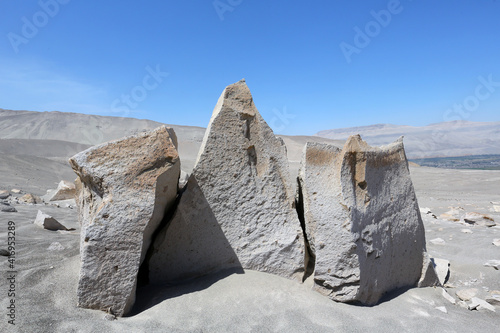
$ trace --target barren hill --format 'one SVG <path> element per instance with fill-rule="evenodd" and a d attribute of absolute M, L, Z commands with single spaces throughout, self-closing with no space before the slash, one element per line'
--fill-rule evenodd
<path fill-rule="evenodd" d="M 403 135 L 407 154 L 409 158 L 417 159 L 419 158 L 495 154 L 500 154 L 500 122 L 483 122 L 454 121 L 450 122 L 444 122 L 421 127 L 403 126 L 387 124 L 380 124 L 369 126 L 327 130 L 315 134 L 321 137 L 338 140 L 344 140 L 350 135 L 355 134 L 359 134 L 369 143 L 373 145 L 384 145 L 393 142 L 399 137 Z"/>

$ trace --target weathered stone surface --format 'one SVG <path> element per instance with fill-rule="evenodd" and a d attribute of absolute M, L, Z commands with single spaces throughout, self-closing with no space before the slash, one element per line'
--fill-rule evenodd
<path fill-rule="evenodd" d="M 424 258 L 421 276 L 417 286 L 420 288 L 423 287 L 439 286 L 443 286 L 445 282 L 446 278 L 441 280 L 439 278 L 437 270 L 436 271 L 437 266 L 433 258 L 429 257 L 428 253 L 424 253 Z"/>
<path fill-rule="evenodd" d="M 471 299 L 471 303 L 469 305 L 469 309 L 472 310 L 484 310 L 482 309 L 488 310 L 494 312 L 496 312 L 495 307 L 484 300 L 476 297 L 472 297 Z"/>
<path fill-rule="evenodd" d="M 73 199 L 75 198 L 76 192 L 75 184 L 71 182 L 63 180 L 61 180 L 56 190 L 49 200 L 50 201 L 57 201 Z"/>
<path fill-rule="evenodd" d="M 0 199 L 6 199 L 10 196 L 10 192 L 6 190 L 1 190 L 0 193 Z"/>
<path fill-rule="evenodd" d="M 425 256 L 425 239 L 424 228 L 410 176 L 402 139 L 390 145 L 379 148 L 371 147 L 358 136 L 351 136 L 342 149 L 330 145 L 315 143 L 308 143 L 305 148 L 299 175 L 299 203 L 303 207 L 306 233 L 312 255 L 315 257 L 314 288 L 334 300 L 348 302 L 355 301 L 367 304 L 376 304 L 384 293 L 397 288 L 407 286 L 415 286 L 421 277 Z M 436 279 L 428 277 L 428 281 Z"/>
<path fill-rule="evenodd" d="M 38 211 L 37 215 L 34 221 L 34 224 L 39 226 L 45 229 L 53 231 L 62 230 L 68 231 L 69 229 L 67 228 L 50 215 L 46 214 L 39 210 Z"/>
<path fill-rule="evenodd" d="M 155 242 L 153 254 L 150 260 L 150 281 L 158 283 L 196 276 L 231 267 L 239 267 L 271 273 L 290 278 L 302 279 L 304 270 L 304 255 L 305 249 L 302 230 L 294 206 L 294 194 L 290 183 L 286 149 L 282 140 L 276 137 L 258 112 L 246 83 L 242 80 L 226 88 L 219 99 L 212 116 L 195 166 L 174 216 L 168 227 Z"/>
<path fill-rule="evenodd" d="M 121 316 L 130 310 L 135 300 L 135 293 L 139 268 L 145 257 L 153 233 L 163 218 L 165 210 L 170 208 L 175 201 L 180 171 L 180 163 L 176 147 L 177 143 L 174 131 L 163 126 L 155 130 L 93 147 L 72 157 L 69 162 L 79 177 L 77 184 L 79 219 L 81 226 L 81 268 L 78 287 L 78 305 L 81 307 L 104 310 L 111 310 L 117 315 Z"/>

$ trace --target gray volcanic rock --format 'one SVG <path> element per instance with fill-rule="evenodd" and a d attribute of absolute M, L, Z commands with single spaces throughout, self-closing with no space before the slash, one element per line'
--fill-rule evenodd
<path fill-rule="evenodd" d="M 314 288 L 334 300 L 346 302 L 356 301 L 365 304 L 376 304 L 384 293 L 400 287 L 415 286 L 420 279 L 425 258 L 425 238 L 424 229 L 409 172 L 402 139 L 390 145 L 379 148 L 371 147 L 358 136 L 350 136 L 343 149 L 328 145 L 315 143 L 306 145 L 299 177 L 300 202 L 303 206 L 305 225 L 311 253 L 315 257 Z M 437 281 L 428 276 L 427 281 Z"/>
<path fill-rule="evenodd" d="M 17 212 L 17 210 L 8 203 L 2 202 L 0 202 L 0 211 L 3 212 Z"/>
<path fill-rule="evenodd" d="M 180 163 L 176 147 L 177 143 L 174 131 L 163 126 L 155 130 L 96 146 L 78 154 L 70 159 L 70 164 L 79 177 L 77 184 L 79 218 L 81 225 L 81 240 L 80 244 L 81 268 L 78 289 L 78 306 L 86 308 L 108 310 L 119 316 L 127 313 L 134 304 L 138 270 L 145 257 L 153 233 L 161 221 L 166 209 L 170 208 L 175 201 L 180 171 Z"/>
<path fill-rule="evenodd" d="M 10 196 L 10 192 L 6 190 L 0 190 L 0 199 L 6 199 Z"/>
<path fill-rule="evenodd" d="M 154 250 L 150 262 L 150 282 L 161 282 L 195 276 L 230 267 L 239 267 L 261 271 L 301 280 L 303 276 L 305 249 L 303 234 L 294 205 L 294 195 L 289 179 L 289 172 L 285 146 L 282 140 L 276 137 L 258 112 L 246 83 L 242 80 L 225 88 L 214 110 L 195 166 L 170 225 L 154 245 Z"/>

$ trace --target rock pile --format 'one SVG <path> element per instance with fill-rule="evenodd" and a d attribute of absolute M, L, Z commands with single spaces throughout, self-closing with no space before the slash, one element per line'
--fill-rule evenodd
<path fill-rule="evenodd" d="M 401 139 L 389 146 L 380 148 L 369 147 L 359 136 L 352 136 L 343 148 L 320 144 L 306 144 L 298 182 L 298 192 L 293 192 L 284 142 L 277 138 L 258 112 L 246 83 L 242 80 L 225 88 L 218 101 L 208 127 L 192 175 L 185 174 L 179 187 L 180 165 L 173 131 L 164 127 L 139 135 L 93 147 L 73 157 L 70 162 L 78 176 L 76 187 L 81 233 L 81 269 L 78 290 L 79 307 L 106 310 L 118 316 L 128 313 L 134 303 L 138 272 L 146 273 L 149 283 L 176 282 L 228 268 L 258 270 L 302 281 L 313 273 L 315 289 L 334 300 L 370 304 L 378 302 L 384 293 L 400 287 L 439 285 L 433 263 L 425 252 L 425 235 Z"/>

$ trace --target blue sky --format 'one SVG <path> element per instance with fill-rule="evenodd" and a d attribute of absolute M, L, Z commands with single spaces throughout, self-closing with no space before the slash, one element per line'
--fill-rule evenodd
<path fill-rule="evenodd" d="M 14 1 L 0 0 L 0 108 L 43 111 L 59 111 L 144 118 L 172 124 L 206 126 L 219 96 L 225 86 L 245 77 L 260 112 L 277 133 L 309 135 L 326 129 L 386 123 L 417 126 L 449 120 L 500 121 L 500 0 L 469 0 L 309 1 L 194 0 L 190 1 L 96 1 L 68 0 Z"/>

